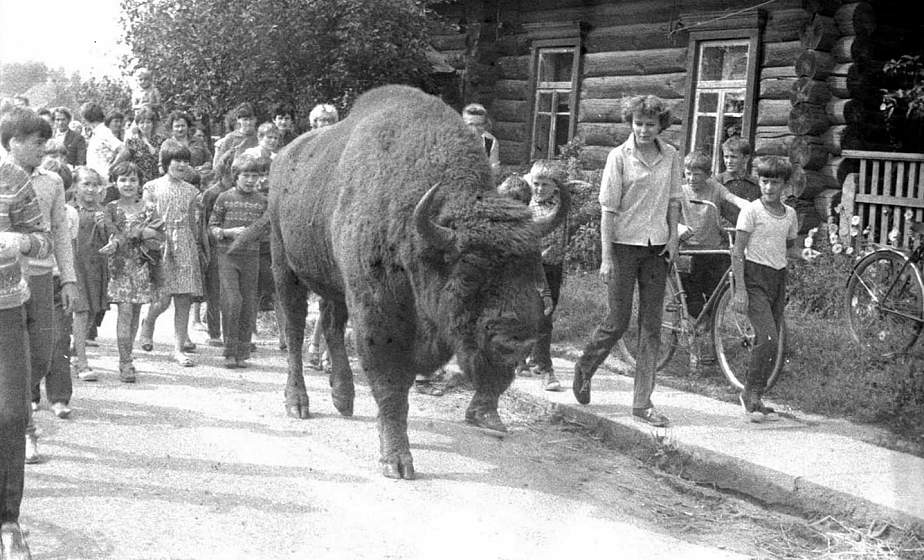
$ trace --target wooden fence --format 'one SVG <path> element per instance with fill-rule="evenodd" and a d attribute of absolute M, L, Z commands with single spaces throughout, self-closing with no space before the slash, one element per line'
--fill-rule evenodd
<path fill-rule="evenodd" d="M 841 237 L 846 238 L 850 236 L 851 221 L 854 216 L 859 216 L 861 231 L 868 227 L 870 240 L 876 243 L 907 247 L 910 234 L 910 224 L 916 221 L 924 221 L 924 154 L 851 150 L 844 149 L 841 157 L 859 160 L 859 171 L 845 176 L 842 192 L 842 209 L 839 227 Z"/>

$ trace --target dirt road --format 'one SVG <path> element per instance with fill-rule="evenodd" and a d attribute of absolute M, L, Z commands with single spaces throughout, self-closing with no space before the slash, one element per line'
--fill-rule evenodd
<path fill-rule="evenodd" d="M 168 343 L 172 311 L 160 318 L 153 353 L 137 352 L 138 383 L 128 386 L 117 381 L 113 313 L 108 314 L 100 338 L 101 346 L 90 350 L 90 363 L 102 374 L 99 383 L 76 382 L 72 419 L 58 420 L 44 407 L 37 414 L 45 463 L 28 466 L 22 518 L 36 559 L 421 558 L 543 559 L 564 557 L 665 559 L 763 557 L 783 526 L 798 527 L 800 522 L 658 472 L 638 460 L 615 453 L 572 426 L 538 418 L 506 401 L 501 412 L 512 433 L 503 440 L 482 434 L 460 422 L 470 394 L 460 389 L 441 398 L 412 394 L 409 427 L 418 481 L 393 481 L 380 476 L 374 402 L 363 379 L 358 380 L 355 418 L 341 418 L 331 404 L 326 376 L 311 370 L 306 378 L 314 417 L 304 422 L 284 417 L 282 400 L 286 361 L 270 339 L 263 340 L 250 370 L 227 370 L 220 367 L 220 350 L 199 345 L 197 368 L 182 368 L 169 361 Z"/>

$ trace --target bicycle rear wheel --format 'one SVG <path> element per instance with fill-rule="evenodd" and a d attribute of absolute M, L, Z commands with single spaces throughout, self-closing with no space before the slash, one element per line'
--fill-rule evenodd
<path fill-rule="evenodd" d="M 713 337 L 718 363 L 721 370 L 731 385 L 740 390 L 744 388 L 744 384 L 754 345 L 755 333 L 752 325 L 746 314 L 738 314 L 733 307 L 734 292 L 727 285 L 721 293 L 713 315 Z M 780 326 L 779 341 L 773 367 L 768 378 L 765 390 L 769 390 L 777 381 L 783 369 L 786 337 L 785 321 Z"/>
<path fill-rule="evenodd" d="M 870 254 L 859 261 L 852 271 L 846 287 L 845 310 L 852 336 L 856 342 L 867 347 L 884 356 L 892 356 L 904 353 L 910 349 L 919 337 L 924 326 L 924 287 L 919 270 L 913 265 L 905 266 L 907 261 L 905 255 L 889 250 L 881 250 Z"/>
<path fill-rule="evenodd" d="M 682 305 L 678 288 L 673 274 L 668 273 L 662 307 L 662 314 L 660 334 L 660 347 L 656 367 L 657 371 L 663 369 L 670 360 L 678 345 L 678 333 L 681 327 L 681 309 Z M 623 360 L 631 367 L 635 368 L 638 348 L 640 329 L 638 321 L 638 290 L 636 286 L 633 296 L 632 312 L 628 328 L 617 344 L 617 348 Z"/>

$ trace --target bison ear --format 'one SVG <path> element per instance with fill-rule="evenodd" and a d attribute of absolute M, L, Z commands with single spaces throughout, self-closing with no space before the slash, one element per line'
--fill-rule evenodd
<path fill-rule="evenodd" d="M 432 218 L 439 211 L 434 201 L 435 194 L 441 183 L 436 183 L 423 195 L 415 207 L 413 215 L 414 224 L 417 232 L 429 246 L 444 251 L 456 251 L 456 236 L 454 230 L 435 224 Z"/>

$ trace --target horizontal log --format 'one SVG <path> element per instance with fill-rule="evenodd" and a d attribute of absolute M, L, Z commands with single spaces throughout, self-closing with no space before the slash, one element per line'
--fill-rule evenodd
<path fill-rule="evenodd" d="M 835 14 L 834 18 L 841 35 L 850 35 L 869 36 L 876 28 L 876 24 L 875 15 L 872 6 L 866 2 L 850 2 L 842 5 Z"/>
<path fill-rule="evenodd" d="M 766 42 L 778 42 L 800 40 L 802 32 L 811 19 L 812 14 L 800 7 L 789 9 L 774 9 L 769 11 L 763 34 L 763 40 Z"/>
<path fill-rule="evenodd" d="M 796 136 L 789 130 L 788 126 L 761 126 L 759 125 L 755 127 L 755 134 L 754 153 L 757 155 L 788 155 L 791 143 Z"/>
<path fill-rule="evenodd" d="M 522 142 L 527 142 L 529 138 L 528 128 L 525 122 L 521 122 L 499 121 L 495 120 L 492 125 L 492 132 L 502 144 L 507 141 Z"/>
<path fill-rule="evenodd" d="M 616 123 L 623 122 L 622 111 L 626 99 L 585 99 L 580 102 L 578 120 L 580 122 L 607 123 Z M 665 99 L 665 103 L 671 111 L 671 123 L 676 124 L 681 123 L 686 113 L 686 99 Z"/>
<path fill-rule="evenodd" d="M 847 35 L 838 39 L 830 52 L 835 58 L 836 63 L 863 62 L 869 61 L 872 56 L 872 44 L 870 40 L 864 37 L 860 37 L 855 35 Z"/>
<path fill-rule="evenodd" d="M 840 184 L 831 177 L 823 174 L 818 171 L 799 169 L 793 176 L 790 182 L 794 196 L 801 199 L 811 200 L 825 190 L 839 188 Z"/>
<path fill-rule="evenodd" d="M 499 78 L 503 79 L 518 80 L 527 80 L 529 76 L 530 55 L 524 56 L 516 56 L 498 57 L 496 64 L 499 69 Z"/>
<path fill-rule="evenodd" d="M 809 103 L 822 105 L 828 102 L 831 98 L 832 94 L 827 82 L 815 80 L 805 77 L 797 79 L 790 92 L 789 98 L 792 104 Z"/>
<path fill-rule="evenodd" d="M 830 122 L 825 111 L 824 106 L 810 103 L 800 103 L 793 106 L 789 114 L 788 124 L 790 129 L 794 134 L 801 135 L 816 135 L 822 133 L 830 127 Z"/>
<path fill-rule="evenodd" d="M 517 100 L 495 99 L 489 108 L 492 118 L 499 121 L 522 122 L 527 121 L 528 105 L 527 101 Z"/>
<path fill-rule="evenodd" d="M 529 98 L 528 84 L 528 80 L 510 80 L 502 79 L 496 81 L 494 85 L 495 91 L 495 96 L 498 98 L 513 100 L 525 100 Z"/>
<path fill-rule="evenodd" d="M 780 126 L 787 125 L 792 105 L 788 99 L 778 100 L 762 99 L 758 101 L 757 116 L 757 125 L 762 126 Z"/>
<path fill-rule="evenodd" d="M 434 34 L 430 36 L 430 41 L 433 47 L 438 51 L 453 50 L 464 50 L 466 47 L 466 35 L 463 33 L 453 33 L 451 34 Z"/>
<path fill-rule="evenodd" d="M 669 21 L 650 23 L 593 27 L 589 30 L 584 44 L 587 54 L 606 52 L 631 51 L 653 49 L 659 49 L 683 46 L 687 44 L 686 40 L 681 41 L 680 34 L 670 35 L 671 27 Z"/>
<path fill-rule="evenodd" d="M 821 135 L 822 139 L 833 155 L 840 155 L 842 150 L 846 149 L 851 150 L 857 150 L 863 147 L 861 137 L 859 131 L 855 126 L 847 125 L 836 125 L 831 127 Z"/>
<path fill-rule="evenodd" d="M 831 17 L 816 14 L 811 21 L 806 27 L 801 38 L 801 43 L 804 48 L 817 50 L 828 51 L 832 48 L 838 37 L 841 35 L 833 18 Z"/>
<path fill-rule="evenodd" d="M 829 177 L 839 185 L 843 183 L 848 174 L 858 172 L 859 168 L 859 161 L 855 159 L 842 157 L 838 156 L 830 159 L 820 170 L 821 173 Z"/>
<path fill-rule="evenodd" d="M 608 155 L 612 148 L 608 146 L 593 146 L 587 145 L 580 151 L 579 160 L 583 169 L 599 169 L 604 167 Z"/>
<path fill-rule="evenodd" d="M 856 97 L 861 98 L 870 96 L 869 88 L 861 71 L 861 67 L 856 63 L 845 63 L 835 65 L 832 70 L 826 81 L 833 95 L 837 97 L 844 98 Z"/>
<path fill-rule="evenodd" d="M 526 34 L 508 34 L 500 37 L 494 45 L 499 56 L 528 56 L 530 52 L 530 41 Z"/>
<path fill-rule="evenodd" d="M 628 138 L 632 131 L 631 125 L 624 123 L 579 123 L 577 127 L 577 133 L 584 141 L 586 145 L 615 147 L 623 142 Z"/>
<path fill-rule="evenodd" d="M 826 111 L 832 124 L 859 124 L 863 119 L 863 109 L 861 104 L 858 100 L 852 99 L 845 99 L 835 98 L 826 104 Z"/>
<path fill-rule="evenodd" d="M 638 76 L 610 76 L 585 78 L 581 86 L 581 99 L 607 98 L 614 99 L 635 95 L 655 95 L 664 99 L 683 98 L 686 92 L 686 72 Z"/>
<path fill-rule="evenodd" d="M 824 80 L 830 73 L 834 66 L 835 62 L 834 57 L 829 53 L 806 48 L 797 58 L 795 64 L 795 68 L 797 76 L 806 77 L 817 80 Z"/>
<path fill-rule="evenodd" d="M 791 91 L 796 82 L 796 78 L 792 76 L 788 77 L 770 78 L 761 79 L 759 85 L 759 92 L 758 97 L 761 99 L 783 99 L 790 100 Z"/>
<path fill-rule="evenodd" d="M 799 135 L 794 137 L 790 145 L 789 154 L 790 161 L 795 165 L 798 165 L 805 169 L 812 170 L 819 170 L 826 164 L 829 158 L 829 151 L 819 136 Z"/>
<path fill-rule="evenodd" d="M 788 66 L 793 65 L 800 54 L 805 50 L 799 40 L 774 43 L 765 43 L 761 60 L 761 66 L 765 67 Z"/>
<path fill-rule="evenodd" d="M 661 74 L 687 71 L 687 48 L 682 48 L 638 50 L 632 51 L 591 53 L 585 54 L 583 68 L 584 76 L 589 77 L 624 75 L 638 75 Z"/>
<path fill-rule="evenodd" d="M 761 80 L 777 78 L 796 78 L 795 70 L 793 66 L 782 66 L 780 67 L 765 67 L 761 68 L 759 76 Z"/>

